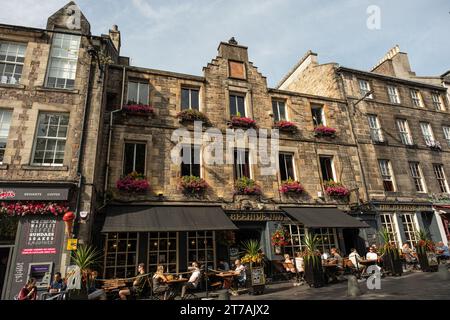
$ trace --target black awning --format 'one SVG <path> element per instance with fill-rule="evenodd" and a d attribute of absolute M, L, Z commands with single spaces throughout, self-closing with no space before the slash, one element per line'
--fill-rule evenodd
<path fill-rule="evenodd" d="M 237 228 L 226 215 L 221 207 L 205 206 L 161 206 L 157 207 L 143 206 L 116 206 L 107 208 L 105 221 L 101 232 L 146 232 L 169 231 L 203 231 L 226 230 L 235 230 Z"/>
<path fill-rule="evenodd" d="M 332 208 L 301 207 L 282 207 L 281 209 L 293 218 L 304 225 L 305 227 L 312 228 L 328 227 L 333 228 L 367 228 L 369 225 L 341 211 L 334 207 Z"/>

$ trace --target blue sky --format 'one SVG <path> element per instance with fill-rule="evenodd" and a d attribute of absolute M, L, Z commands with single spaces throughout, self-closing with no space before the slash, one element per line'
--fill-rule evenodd
<path fill-rule="evenodd" d="M 122 35 L 122 55 L 132 57 L 132 65 L 198 75 L 202 75 L 202 68 L 216 55 L 219 42 L 226 41 L 233 36 L 243 45 L 248 46 L 250 59 L 268 79 L 269 86 L 274 86 L 309 48 L 318 53 L 320 63 L 335 62 L 345 66 L 368 71 L 393 45 L 398 44 L 402 51 L 408 52 L 412 68 L 419 75 L 439 75 L 450 69 L 450 0 L 421 1 L 417 0 L 380 1 L 372 0 L 313 1 L 309 0 L 116 0 L 78 0 L 76 2 L 90 22 L 93 34 L 106 33 L 114 23 L 118 25 Z M 47 17 L 66 4 L 67 0 L 22 0 L 18 1 L 0 0 L 0 23 L 45 27 Z M 366 23 L 369 16 L 366 11 L 371 4 L 380 7 L 381 28 L 377 30 L 368 30 Z"/>

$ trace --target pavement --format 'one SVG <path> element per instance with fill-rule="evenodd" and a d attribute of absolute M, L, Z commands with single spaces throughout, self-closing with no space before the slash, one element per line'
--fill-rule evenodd
<path fill-rule="evenodd" d="M 348 297 L 347 292 L 348 284 L 346 279 L 337 283 L 328 285 L 321 288 L 311 288 L 306 284 L 299 286 L 294 286 L 292 282 L 279 283 L 266 285 L 265 291 L 263 295 L 256 295 L 242 294 L 238 296 L 231 296 L 231 300 L 336 300 L 450 300 L 450 272 L 445 273 L 441 272 L 427 272 L 416 271 L 403 274 L 401 277 L 387 277 L 381 278 L 380 290 L 369 290 L 367 287 L 367 281 L 363 279 L 357 282 L 362 294 L 357 297 Z"/>

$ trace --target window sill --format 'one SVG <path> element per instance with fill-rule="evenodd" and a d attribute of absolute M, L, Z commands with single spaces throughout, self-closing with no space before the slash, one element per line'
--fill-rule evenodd
<path fill-rule="evenodd" d="M 30 165 L 23 165 L 22 164 L 21 169 L 26 170 L 45 171 L 68 171 L 68 166 L 48 166 Z"/>
<path fill-rule="evenodd" d="M 25 85 L 19 84 L 12 84 L 0 83 L 0 87 L 2 88 L 19 89 L 25 89 Z"/>
<path fill-rule="evenodd" d="M 41 87 L 36 87 L 36 91 L 51 92 L 55 92 L 73 94 L 79 94 L 79 90 L 77 89 L 63 89 L 59 88 Z"/>
<path fill-rule="evenodd" d="M 0 170 L 7 170 L 8 168 L 8 164 L 0 164 Z"/>

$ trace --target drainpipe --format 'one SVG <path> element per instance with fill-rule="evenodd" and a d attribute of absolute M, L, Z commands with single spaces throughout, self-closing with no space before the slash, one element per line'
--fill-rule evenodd
<path fill-rule="evenodd" d="M 106 164 L 105 180 L 104 189 L 104 197 L 103 207 L 106 206 L 106 194 L 109 182 L 110 161 L 111 147 L 112 136 L 113 126 L 113 117 L 115 113 L 122 111 L 123 106 L 124 102 L 125 77 L 126 75 L 126 66 L 123 66 L 121 97 L 121 101 L 120 108 L 116 110 L 110 112 L 109 134 L 108 137 L 107 157 Z"/>

